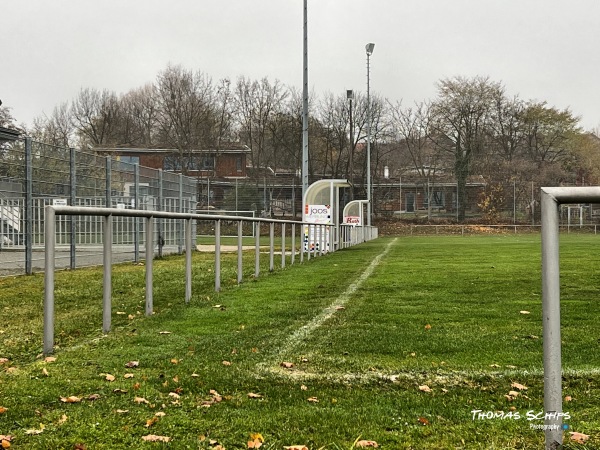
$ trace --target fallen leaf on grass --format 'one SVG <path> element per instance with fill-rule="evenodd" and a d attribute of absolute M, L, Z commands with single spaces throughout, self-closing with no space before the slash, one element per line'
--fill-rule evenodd
<path fill-rule="evenodd" d="M 427 392 L 427 393 L 432 392 L 432 390 L 429 386 L 425 385 L 420 385 L 419 388 L 420 391 Z"/>
<path fill-rule="evenodd" d="M 519 310 L 520 314 L 526 315 L 530 314 L 530 312 L 525 310 L 521 310 L 520 312 Z"/>
<path fill-rule="evenodd" d="M 361 440 L 356 442 L 355 447 L 363 448 L 366 447 L 370 447 L 377 448 L 379 447 L 377 443 L 377 442 L 369 440 Z"/>
<path fill-rule="evenodd" d="M 140 397 L 135 397 L 134 400 L 136 403 L 141 404 L 149 404 L 149 401 L 144 398 Z"/>
<path fill-rule="evenodd" d="M 430 330 L 432 328 L 430 324 L 426 324 L 424 328 L 426 330 Z"/>
<path fill-rule="evenodd" d="M 147 436 L 142 436 L 142 440 L 150 442 L 169 442 L 171 441 L 171 437 L 155 435 L 145 435 Z"/>
<path fill-rule="evenodd" d="M 250 439 L 251 439 L 247 444 L 248 448 L 253 448 L 257 449 L 261 447 L 264 441 L 264 440 L 263 436 L 259 433 L 254 433 L 250 435 Z"/>
<path fill-rule="evenodd" d="M 308 387 L 304 385 L 302 385 L 301 384 L 300 389 L 304 391 L 308 390 Z"/>
<path fill-rule="evenodd" d="M 583 444 L 588 440 L 590 436 L 582 433 L 576 432 L 570 432 L 570 439 L 578 443 Z"/>
<path fill-rule="evenodd" d="M 51 363 L 56 361 L 56 357 L 53 357 L 49 356 L 44 359 L 44 362 Z"/>
<path fill-rule="evenodd" d="M 175 365 L 179 363 L 179 360 L 175 358 L 173 358 L 169 361 L 173 364 L 175 364 Z"/>
<path fill-rule="evenodd" d="M 40 428 L 38 429 L 27 429 L 25 432 L 26 434 L 31 435 L 36 435 L 40 434 L 44 431 L 45 427 L 45 425 L 44 424 L 40 424 Z"/>
<path fill-rule="evenodd" d="M 83 444 L 76 444 L 75 443 L 74 450 L 87 450 L 87 447 Z"/>
<path fill-rule="evenodd" d="M 123 311 L 117 311 L 116 314 L 119 315 L 126 315 L 127 313 Z"/>
<path fill-rule="evenodd" d="M 248 397 L 251 398 L 255 399 L 262 398 L 262 395 L 260 394 L 258 394 L 250 392 L 250 393 L 247 394 Z"/>
<path fill-rule="evenodd" d="M 314 403 L 318 403 L 319 401 L 317 397 L 309 397 L 307 400 L 310 402 Z"/>
<path fill-rule="evenodd" d="M 76 396 L 70 396 L 68 397 L 60 397 L 61 402 L 66 403 L 79 403 L 81 400 L 82 399 Z"/>
<path fill-rule="evenodd" d="M 169 396 L 175 399 L 179 399 L 180 397 L 180 395 L 174 392 L 169 392 Z"/>
<path fill-rule="evenodd" d="M 129 391 L 123 389 L 117 388 L 113 390 L 113 393 L 118 394 L 125 394 Z"/>
<path fill-rule="evenodd" d="M 307 447 L 303 445 L 294 445 L 290 446 L 284 446 L 283 448 L 286 450 L 309 450 L 308 447 Z"/>
<path fill-rule="evenodd" d="M 111 374 L 106 374 L 105 377 L 106 381 L 113 382 L 115 380 L 115 376 Z"/>
<path fill-rule="evenodd" d="M 148 428 L 155 424 L 158 420 L 158 417 L 155 416 L 150 419 L 146 420 L 146 422 L 145 427 Z"/>
<path fill-rule="evenodd" d="M 130 368 L 135 368 L 139 367 L 139 361 L 130 361 L 125 364 L 125 367 Z"/>
<path fill-rule="evenodd" d="M 565 402 L 569 402 L 572 401 L 572 397 L 570 395 L 566 395 L 568 396 L 565 396 L 564 400 Z"/>
<path fill-rule="evenodd" d="M 47 377 L 49 376 L 49 373 L 47 369 L 45 368 L 42 369 L 42 374 Z"/>
<path fill-rule="evenodd" d="M 295 365 L 291 362 L 281 362 L 280 365 L 281 367 L 288 368 L 293 368 L 294 366 Z"/>
<path fill-rule="evenodd" d="M 129 410 L 126 410 L 118 409 L 115 411 L 119 414 L 125 414 L 129 413 Z"/>
<path fill-rule="evenodd" d="M 134 378 L 132 377 L 136 376 L 132 373 L 127 373 L 122 376 L 126 379 Z"/>
<path fill-rule="evenodd" d="M 231 366 L 232 363 L 230 361 L 224 360 L 223 359 L 222 364 L 225 366 Z"/>
<path fill-rule="evenodd" d="M 515 398 L 519 396 L 519 392 L 515 391 L 511 391 L 513 390 L 509 391 L 508 395 Z"/>
<path fill-rule="evenodd" d="M 429 420 L 423 417 L 419 417 L 418 420 L 419 423 L 425 426 L 430 424 Z"/>
<path fill-rule="evenodd" d="M 4 357 L 1 357 L 0 360 L 0 365 L 1 365 L 5 364 L 9 362 L 9 359 Z"/>
<path fill-rule="evenodd" d="M 94 401 L 100 398 L 100 395 L 96 393 L 92 394 L 90 394 L 87 398 L 87 400 Z"/>
<path fill-rule="evenodd" d="M 511 384 L 511 388 L 512 387 L 519 390 L 527 390 L 528 388 L 526 386 L 516 382 L 514 382 Z"/>
<path fill-rule="evenodd" d="M 5 413 L 8 409 L 4 407 L 0 406 L 0 414 L 1 414 Z"/>
<path fill-rule="evenodd" d="M 59 426 L 60 425 L 64 423 L 68 420 L 68 418 L 64 413 L 58 421 Z"/>
<path fill-rule="evenodd" d="M 162 331 L 160 332 L 159 333 L 159 334 L 164 335 L 172 334 L 172 332 L 168 331 Z"/>

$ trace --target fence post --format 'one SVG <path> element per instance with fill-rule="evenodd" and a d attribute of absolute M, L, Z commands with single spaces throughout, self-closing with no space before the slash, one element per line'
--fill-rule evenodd
<path fill-rule="evenodd" d="M 163 211 L 163 173 L 162 169 L 158 169 L 158 176 L 159 177 L 158 184 L 158 211 Z M 158 257 L 162 259 L 163 251 L 164 239 L 162 235 L 162 218 L 157 218 L 158 247 Z"/>
<path fill-rule="evenodd" d="M 135 263 L 139 263 L 139 235 L 138 218 L 134 216 L 133 220 L 134 226 L 134 259 Z M 139 165 L 137 162 L 134 166 L 134 201 L 135 209 L 139 209 Z"/>
<path fill-rule="evenodd" d="M 105 208 L 112 208 L 112 172 L 111 157 L 106 155 L 105 168 L 106 175 L 105 180 L 106 184 L 105 191 Z"/>
<path fill-rule="evenodd" d="M 76 181 L 77 183 L 76 174 L 76 153 L 74 148 L 69 148 L 70 158 L 70 202 L 71 206 L 76 206 Z M 70 268 L 75 270 L 76 266 L 76 217 L 72 215 L 69 217 L 70 223 Z"/>
<path fill-rule="evenodd" d="M 103 254 L 103 333 L 109 333 L 111 326 L 111 306 L 112 284 L 112 215 L 107 215 L 104 219 Z"/>
<path fill-rule="evenodd" d="M 184 214 L 183 197 L 183 175 L 179 173 L 179 212 Z M 178 253 L 182 255 L 183 249 L 183 245 L 182 241 L 183 237 L 183 223 L 180 221 L 177 222 L 178 226 Z"/>
<path fill-rule="evenodd" d="M 32 274 L 33 240 L 33 197 L 32 174 L 32 141 L 30 137 L 25 137 L 25 177 L 26 181 L 25 212 L 25 268 L 26 274 L 30 275 Z"/>
<path fill-rule="evenodd" d="M 55 256 L 55 214 L 54 209 L 50 206 L 46 206 L 44 211 L 45 221 L 44 225 L 45 257 L 44 292 L 44 307 L 43 330 L 43 353 L 46 355 L 52 353 L 54 341 L 54 294 Z"/>

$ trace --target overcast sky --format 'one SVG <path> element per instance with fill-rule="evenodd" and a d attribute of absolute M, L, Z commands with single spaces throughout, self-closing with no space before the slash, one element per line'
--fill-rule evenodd
<path fill-rule="evenodd" d="M 600 127 L 600 25 L 600 0 L 308 0 L 309 88 L 317 94 L 328 92 L 344 94 L 346 89 L 366 92 L 366 66 L 365 43 L 376 43 L 371 60 L 371 91 L 404 104 L 436 98 L 436 81 L 447 77 L 484 75 L 503 83 L 508 94 L 527 100 L 543 100 L 560 109 L 570 108 L 586 129 Z M 227 76 L 233 80 L 242 75 L 256 80 L 265 77 L 302 89 L 303 0 L 3 0 L 0 27 L 0 98 L 11 110 L 18 123 L 31 124 L 34 117 L 51 113 L 55 106 L 73 99 L 81 88 L 107 89 L 120 94 L 154 81 L 158 73 L 171 64 L 206 73 L 216 81 Z"/>

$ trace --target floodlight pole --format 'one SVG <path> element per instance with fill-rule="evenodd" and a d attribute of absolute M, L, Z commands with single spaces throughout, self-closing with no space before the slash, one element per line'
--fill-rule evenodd
<path fill-rule="evenodd" d="M 304 29 L 303 46 L 303 130 L 302 165 L 302 198 L 304 199 L 305 194 L 309 184 L 308 173 L 308 44 L 307 21 L 307 0 L 304 0 L 303 29 Z"/>
<path fill-rule="evenodd" d="M 367 225 L 371 226 L 372 205 L 371 186 L 371 126 L 372 116 L 370 94 L 370 57 L 374 49 L 374 43 L 370 43 L 366 45 L 367 65 L 367 201 L 368 199 L 367 208 Z"/>

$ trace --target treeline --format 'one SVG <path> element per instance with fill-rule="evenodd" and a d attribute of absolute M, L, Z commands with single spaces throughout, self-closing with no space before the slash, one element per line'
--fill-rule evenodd
<path fill-rule="evenodd" d="M 597 137 L 580 129 L 579 120 L 567 109 L 559 109 L 540 101 L 531 101 L 509 96 L 502 84 L 485 77 L 464 78 L 456 77 L 438 81 L 436 98 L 409 106 L 371 94 L 371 169 L 375 181 L 383 178 L 385 165 L 391 177 L 412 176 L 430 180 L 451 177 L 458 182 L 459 205 L 470 177 L 477 176 L 492 184 L 524 179 L 547 185 L 595 181 L 600 173 L 600 146 Z M 252 80 L 245 77 L 215 81 L 205 73 L 185 69 L 180 66 L 169 66 L 157 75 L 155 82 L 120 95 L 91 88 L 81 90 L 75 99 L 56 107 L 50 115 L 37 118 L 28 133 L 36 139 L 57 146 L 85 148 L 92 147 L 134 147 L 179 149 L 183 160 L 190 149 L 222 149 L 234 142 L 245 144 L 252 150 L 248 161 L 254 167 L 293 172 L 301 168 L 302 146 L 302 94 L 296 89 L 268 79 Z M 366 177 L 367 102 L 365 94 L 357 92 L 351 102 L 344 93 L 312 94 L 309 109 L 309 172 L 312 177 L 336 177 L 352 179 L 360 187 Z"/>

